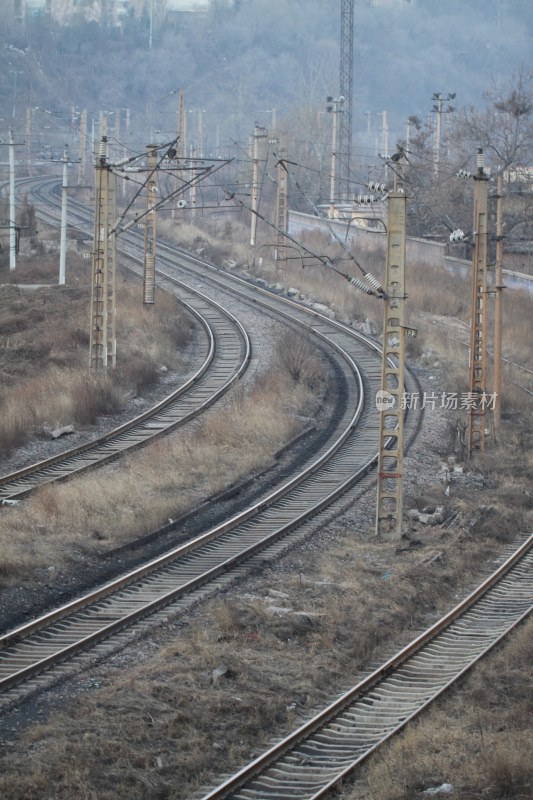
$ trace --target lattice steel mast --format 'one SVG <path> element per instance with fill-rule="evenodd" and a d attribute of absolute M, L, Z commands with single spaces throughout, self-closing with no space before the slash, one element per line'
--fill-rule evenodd
<path fill-rule="evenodd" d="M 340 96 L 344 98 L 338 133 L 337 151 L 338 155 L 339 199 L 350 200 L 350 165 L 352 145 L 352 107 L 353 85 L 353 40 L 354 18 L 354 0 L 341 0 L 340 66 Z"/>
<path fill-rule="evenodd" d="M 403 192 L 390 192 L 388 196 L 387 253 L 386 271 L 381 390 L 376 400 L 380 412 L 376 528 L 376 535 L 380 537 L 392 534 L 399 539 L 402 533 L 403 499 L 403 433 L 404 413 L 402 399 L 404 388 L 405 332 L 405 301 L 406 197 Z"/>

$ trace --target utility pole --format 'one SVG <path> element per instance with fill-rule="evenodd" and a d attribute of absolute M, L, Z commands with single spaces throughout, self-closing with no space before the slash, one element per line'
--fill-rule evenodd
<path fill-rule="evenodd" d="M 276 238 L 275 261 L 286 261 L 287 257 L 287 246 L 286 235 L 288 228 L 288 190 L 287 169 L 284 163 L 287 147 L 287 137 L 283 133 L 280 138 L 279 157 L 277 167 L 277 192 L 276 215 Z"/>
<path fill-rule="evenodd" d="M 252 151 L 252 181 L 251 204 L 252 213 L 251 216 L 251 228 L 250 245 L 253 249 L 256 245 L 257 214 L 259 207 L 259 180 L 258 176 L 259 156 L 259 140 L 266 137 L 266 129 L 256 124 L 254 129 Z"/>
<path fill-rule="evenodd" d="M 335 191 L 337 179 L 337 131 L 338 127 L 337 114 L 343 112 L 344 97 L 342 95 L 337 98 L 330 96 L 327 97 L 327 105 L 326 109 L 328 113 L 332 113 L 332 145 L 331 162 L 330 191 L 329 218 L 335 218 Z"/>
<path fill-rule="evenodd" d="M 467 435 L 467 461 L 482 460 L 484 452 L 486 391 L 486 342 L 487 320 L 486 306 L 487 298 L 487 241 L 488 177 L 484 171 L 484 161 L 483 150 L 479 147 L 477 157 L 477 173 L 474 177 L 473 252 L 472 261 L 471 328 L 469 371 L 469 405 Z"/>
<path fill-rule="evenodd" d="M 86 176 L 86 162 L 87 140 L 87 110 L 82 110 L 80 117 L 80 131 L 79 154 L 78 185 L 84 184 Z"/>
<path fill-rule="evenodd" d="M 15 192 L 15 153 L 14 149 L 15 145 L 13 137 L 13 132 L 10 128 L 8 141 L 9 145 L 9 185 L 10 189 L 9 194 L 9 205 L 10 211 L 9 215 L 10 245 L 9 251 L 10 253 L 10 271 L 15 271 L 16 267 L 17 240 L 16 221 Z"/>
<path fill-rule="evenodd" d="M 62 196 L 60 234 L 60 255 L 59 278 L 59 285 L 64 285 L 66 278 L 66 252 L 67 230 L 67 200 L 68 178 L 68 165 L 69 161 L 68 152 L 68 145 L 66 145 L 63 156 Z"/>
<path fill-rule="evenodd" d="M 105 370 L 109 366 L 116 367 L 116 320 L 115 265 L 116 261 L 115 234 L 111 232 L 116 218 L 115 197 L 115 177 L 108 162 L 107 137 L 103 135 L 101 139 L 96 169 L 95 213 L 93 256 L 93 272 L 91 302 L 90 367 L 97 371 Z"/>
<path fill-rule="evenodd" d="M 502 375 L 501 369 L 502 363 L 502 334 L 503 274 L 503 201 L 504 197 L 503 188 L 503 175 L 501 169 L 498 174 L 497 185 L 496 243 L 495 280 L 495 292 L 494 343 L 494 364 L 493 368 L 494 378 L 494 413 L 493 418 L 494 422 L 495 438 L 499 439 L 501 428 L 501 409 Z"/>
<path fill-rule="evenodd" d="M 144 242 L 144 268 L 143 291 L 143 304 L 153 304 L 155 301 L 155 268 L 156 246 L 156 211 L 154 207 L 156 200 L 157 188 L 156 183 L 157 149 L 155 145 L 148 145 L 148 167 L 149 175 L 146 186 L 147 188 L 147 206 L 148 212 L 145 219 Z"/>
<path fill-rule="evenodd" d="M 194 182 L 190 187 L 190 195 L 189 195 L 191 207 L 191 212 L 190 216 L 191 220 L 194 220 L 196 216 L 196 185 Z M 194 168 L 194 161 L 196 154 L 193 144 L 191 142 L 190 147 L 190 155 L 191 175 Z"/>
<path fill-rule="evenodd" d="M 29 176 L 31 176 L 31 128 L 32 110 L 29 106 L 26 110 L 25 129 L 26 156 L 27 174 Z"/>
<path fill-rule="evenodd" d="M 437 120 L 434 141 L 434 173 L 437 175 L 440 161 L 441 142 L 442 122 L 442 117 L 443 113 L 449 113 L 455 110 L 452 106 L 449 106 L 443 111 L 443 102 L 448 102 L 456 97 L 455 93 L 448 94 L 447 97 L 443 97 L 441 93 L 434 93 L 432 99 L 437 101 L 435 105 L 433 105 L 432 111 L 437 114 Z"/>
<path fill-rule="evenodd" d="M 378 538 L 392 533 L 399 539 L 402 533 L 403 501 L 403 426 L 404 410 L 401 402 L 404 389 L 405 333 L 404 321 L 406 292 L 405 287 L 406 203 L 406 195 L 402 192 L 393 192 L 388 195 L 387 251 L 381 383 L 381 389 L 376 398 L 376 403 L 380 413 L 376 519 L 376 534 Z M 415 333 L 411 328 L 408 333 Z"/>
<path fill-rule="evenodd" d="M 183 170 L 185 166 L 186 148 L 186 122 L 185 99 L 183 90 L 179 90 L 178 97 L 177 135 L 176 144 L 176 162 L 178 171 L 173 183 L 175 192 L 178 189 L 179 181 L 184 182 L 183 178 L 179 173 L 179 169 Z M 176 207 L 179 215 L 179 208 L 186 204 L 186 198 L 182 198 L 181 205 L 172 208 L 171 215 L 173 219 L 176 215 Z"/>
<path fill-rule="evenodd" d="M 389 182 L 389 167 L 388 162 L 390 154 L 389 153 L 389 137 L 388 116 L 387 111 L 384 110 L 381 115 L 381 141 L 382 155 L 386 158 L 385 173 L 385 178 L 387 185 Z"/>

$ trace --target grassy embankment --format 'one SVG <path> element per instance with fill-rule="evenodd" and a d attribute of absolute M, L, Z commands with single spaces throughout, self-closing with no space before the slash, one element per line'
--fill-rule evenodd
<path fill-rule="evenodd" d="M 68 565 L 73 552 L 102 552 L 152 530 L 196 505 L 200 500 L 271 464 L 275 452 L 301 430 L 319 405 L 325 388 L 318 358 L 305 342 L 292 341 L 275 329 L 279 352 L 268 369 L 263 368 L 250 391 L 235 389 L 219 409 L 211 413 L 190 432 L 164 439 L 111 467 L 62 484 L 46 486 L 20 505 L 2 509 L 0 516 L 0 586 L 38 580 L 39 570 L 51 564 L 56 568 Z M 72 423 L 81 427 L 93 424 L 99 415 L 122 409 L 125 393 L 143 395 L 157 382 L 160 364 L 179 372 L 187 366 L 182 355 L 190 344 L 190 320 L 182 315 L 174 299 L 159 291 L 155 306 L 145 309 L 140 302 L 139 289 L 124 284 L 119 291 L 118 370 L 99 377 L 87 372 L 88 336 L 83 321 L 88 320 L 88 290 L 79 287 L 53 288 L 23 293 L 11 286 L 2 287 L 3 302 L 0 317 L 0 366 L 6 377 L 1 397 L 4 412 L 0 429 L 0 445 L 4 451 L 23 445 L 32 436 L 44 436 L 43 430 Z M 285 386 L 288 365 L 286 356 L 296 348 L 302 373 Z M 25 276 L 21 266 L 19 281 Z M 35 283 L 34 275 L 25 277 Z"/>
<path fill-rule="evenodd" d="M 457 527 L 450 529 L 410 527 L 405 543 L 377 542 L 368 537 L 372 515 L 338 517 L 321 543 L 286 557 L 238 594 L 209 601 L 194 615 L 155 634 L 155 641 L 117 658 L 114 670 L 98 670 L 93 690 L 31 729 L 4 762 L 0 787 L 7 800 L 40 798 L 53 788 L 54 796 L 70 800 L 95 795 L 100 800 L 149 797 L 190 798 L 194 790 L 220 771 L 229 771 L 268 745 L 271 734 L 291 730 L 317 704 L 322 704 L 371 662 L 412 638 L 417 631 L 453 605 L 517 534 L 533 528 L 533 512 L 530 490 L 533 473 L 529 419 L 513 404 L 516 396 L 510 391 L 506 399 L 505 441 L 497 448 L 490 447 L 483 469 L 486 486 L 474 489 L 467 479 L 455 486 L 450 501 L 444 501 L 443 488 L 430 476 L 420 476 L 419 505 L 447 502 L 461 513 Z M 392 749 L 372 761 L 363 789 L 368 800 L 409 800 L 422 788 L 452 781 L 457 798 L 527 797 L 531 787 L 529 699 L 525 692 L 531 660 L 530 625 L 474 672 L 470 681 L 391 745 Z M 461 391 L 465 348 L 441 332 L 432 320 L 419 322 L 416 312 L 466 320 L 468 291 L 454 280 L 444 279 L 436 295 L 422 278 L 410 290 L 411 322 L 422 329 L 417 353 L 432 369 L 439 358 L 449 391 Z M 294 269 L 287 276 L 287 283 L 322 301 L 321 290 L 331 291 L 332 280 Z M 363 298 L 356 309 L 343 285 L 335 301 L 345 314 L 380 322 L 376 304 Z M 520 308 L 528 309 L 528 300 L 519 298 L 510 317 L 518 337 L 527 325 Z M 433 448 L 435 462 L 453 450 L 453 436 L 444 436 Z M 506 340 L 508 355 L 520 343 Z"/>

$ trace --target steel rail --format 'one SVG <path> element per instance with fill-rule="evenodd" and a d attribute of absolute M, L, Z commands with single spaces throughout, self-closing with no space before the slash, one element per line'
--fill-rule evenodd
<path fill-rule="evenodd" d="M 252 563 L 257 554 L 293 533 L 369 473 L 376 460 L 378 415 L 373 400 L 380 383 L 381 355 L 377 345 L 352 329 L 267 292 L 258 293 L 256 288 L 244 281 L 234 281 L 212 267 L 207 276 L 205 263 L 193 259 L 203 281 L 216 279 L 215 292 L 219 295 L 221 285 L 239 286 L 239 293 L 252 296 L 257 304 L 279 315 L 281 305 L 288 319 L 303 324 L 332 350 L 348 375 L 346 409 L 336 422 L 338 427 L 298 474 L 240 514 L 191 541 L 87 595 L 6 634 L 0 640 L 0 688 L 6 690 L 3 699 L 6 704 L 19 697 L 17 685 L 29 678 L 30 689 L 40 685 L 42 669 L 58 675 L 56 664 L 132 624 L 164 607 L 179 611 L 184 597 L 197 595 L 205 587 L 212 592 L 224 579 L 232 580 L 242 573 L 241 563 Z M 361 374 L 356 361 L 363 366 L 365 376 Z"/>
<path fill-rule="evenodd" d="M 351 455 L 343 453 L 344 464 L 331 462 L 343 444 L 352 437 L 353 426 L 363 413 L 363 395 L 361 391 L 354 411 L 346 412 L 341 422 L 341 429 L 332 442 L 328 441 L 305 469 L 255 504 L 211 530 L 92 592 L 0 637 L 0 690 L 4 690 L 35 674 L 50 665 L 146 615 L 233 568 L 289 531 L 312 513 L 316 513 L 342 491 L 346 482 L 356 480 Z M 65 621 L 68 615 L 71 619 L 74 641 L 65 646 Z M 326 487 L 317 489 L 317 473 L 324 464 Z M 97 630 L 88 636 L 79 634 L 79 628 L 94 627 L 96 621 Z M 288 510 L 288 499 L 292 491 L 296 511 Z M 61 646 L 57 648 L 52 638 L 54 634 L 61 634 Z M 361 475 L 367 472 L 374 458 L 361 466 Z M 312 499 L 302 497 L 306 479 L 308 492 Z M 272 511 L 276 501 L 280 504 L 277 515 Z M 21 660 L 31 662 L 19 670 Z M 109 609 L 106 599 L 113 592 L 109 603 L 115 608 Z M 351 362 L 355 375 L 360 376 L 357 367 Z M 87 611 L 90 603 L 94 604 L 92 613 Z M 46 637 L 43 642 L 42 632 L 46 626 Z M 170 581 L 176 585 L 168 589 L 170 572 Z M 344 475 L 338 470 L 343 465 Z M 87 623 L 87 612 L 91 618 Z"/>
<path fill-rule="evenodd" d="M 202 800 L 286 800 L 318 800 L 328 795 L 349 776 L 379 747 L 419 714 L 454 683 L 530 613 L 533 608 L 533 536 L 529 536 L 494 573 L 440 620 L 313 718 L 215 788 L 202 795 Z"/>
<path fill-rule="evenodd" d="M 100 437 L 9 474 L 0 477 L 0 500 L 24 497 L 44 483 L 68 478 L 83 471 L 95 468 L 174 430 L 179 426 L 198 416 L 205 408 L 217 401 L 244 373 L 251 360 L 251 346 L 249 337 L 242 324 L 229 312 L 213 299 L 181 283 L 171 276 L 167 276 L 166 286 L 175 293 L 182 304 L 201 323 L 206 335 L 205 351 L 202 363 L 193 375 L 177 389 L 149 410 Z M 223 338 L 224 347 L 216 346 Z"/>

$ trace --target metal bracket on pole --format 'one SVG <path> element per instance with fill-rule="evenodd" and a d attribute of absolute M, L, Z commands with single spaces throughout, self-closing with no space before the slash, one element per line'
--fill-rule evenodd
<path fill-rule="evenodd" d="M 380 414 L 376 522 L 376 536 L 380 537 L 392 534 L 400 539 L 402 531 L 403 499 L 403 418 L 402 397 L 404 389 L 404 337 L 405 297 L 406 197 L 402 192 L 391 192 L 388 196 L 387 252 L 382 363 L 381 388 L 376 397 L 376 403 Z"/>

